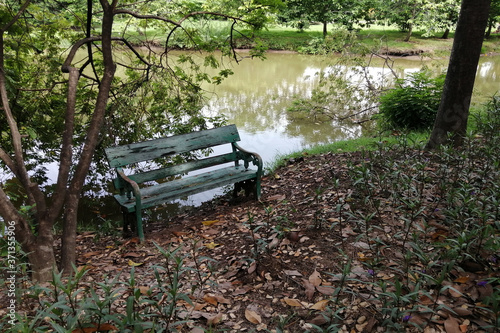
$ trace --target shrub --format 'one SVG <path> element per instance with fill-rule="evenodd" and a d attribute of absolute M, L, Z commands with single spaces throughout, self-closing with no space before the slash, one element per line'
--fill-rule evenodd
<path fill-rule="evenodd" d="M 426 130 L 432 127 L 440 102 L 444 84 L 445 73 L 433 78 L 429 70 L 423 70 L 418 72 L 410 74 L 408 78 L 404 79 L 396 79 L 396 88 L 387 92 L 380 97 L 380 104 L 379 108 L 380 112 L 379 120 L 381 120 L 382 126 L 387 129 L 395 129 Z"/>

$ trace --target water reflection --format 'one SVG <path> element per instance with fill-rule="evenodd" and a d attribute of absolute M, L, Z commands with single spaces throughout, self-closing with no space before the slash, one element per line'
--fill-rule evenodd
<path fill-rule="evenodd" d="M 317 81 L 316 74 L 321 70 L 328 70 L 334 61 L 330 58 L 324 57 L 282 53 L 268 53 L 265 61 L 258 59 L 246 59 L 231 68 L 236 73 L 213 90 L 214 95 L 203 110 L 206 115 L 226 115 L 230 123 L 235 123 L 246 135 L 256 150 L 264 155 L 267 162 L 272 161 L 278 153 L 282 154 L 305 147 L 357 137 L 367 133 L 368 128 L 362 125 L 342 126 L 335 122 L 317 123 L 312 119 L 287 112 L 288 107 L 296 96 L 307 96 Z M 479 65 L 474 94 L 473 103 L 482 103 L 486 97 L 494 94 L 500 87 L 497 73 L 500 73 L 500 56 L 482 57 Z M 401 77 L 421 69 L 424 65 L 436 71 L 446 70 L 448 60 L 395 59 L 392 69 Z M 372 63 L 368 71 L 371 76 L 379 82 L 387 80 L 391 70 L 381 60 Z"/>

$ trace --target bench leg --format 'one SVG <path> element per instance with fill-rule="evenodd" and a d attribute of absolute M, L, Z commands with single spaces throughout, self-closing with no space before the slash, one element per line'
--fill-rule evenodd
<path fill-rule="evenodd" d="M 254 180 L 255 184 L 254 189 L 254 194 L 257 200 L 260 200 L 261 194 L 261 181 L 259 177 L 258 179 Z"/>
<path fill-rule="evenodd" d="M 144 237 L 142 221 L 142 215 L 141 211 L 131 212 L 126 211 L 128 210 L 122 209 L 123 219 L 123 237 L 126 238 L 132 237 L 132 236 L 137 234 L 137 235 L 142 243 L 144 241 Z"/>
<path fill-rule="evenodd" d="M 135 213 L 137 221 L 137 232 L 139 239 L 141 243 L 144 242 L 144 237 L 142 219 L 142 214 L 141 210 L 136 210 L 136 213 Z"/>
<path fill-rule="evenodd" d="M 136 224 L 136 220 L 135 213 L 128 212 L 126 209 L 122 208 L 123 226 L 122 224 L 123 230 L 123 237 L 126 238 L 132 237 L 136 232 L 136 227 L 135 229 Z"/>
<path fill-rule="evenodd" d="M 255 195 L 255 198 L 260 199 L 260 180 L 252 179 L 248 180 L 247 180 L 239 182 L 234 184 L 233 197 L 237 198 L 236 197 L 240 190 L 244 189 L 245 191 L 245 195 L 248 197 L 251 193 Z"/>

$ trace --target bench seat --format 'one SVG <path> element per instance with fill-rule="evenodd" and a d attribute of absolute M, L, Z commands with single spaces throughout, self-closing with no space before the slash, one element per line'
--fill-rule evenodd
<path fill-rule="evenodd" d="M 141 188 L 141 195 L 142 209 L 152 207 L 172 200 L 212 189 L 221 187 L 230 183 L 236 183 L 256 178 L 258 169 L 246 169 L 242 166 L 230 166 L 199 174 L 157 184 L 153 186 L 145 187 Z M 118 194 L 114 196 L 118 203 L 129 212 L 135 212 L 136 200 L 134 197 L 129 198 L 126 194 Z"/>

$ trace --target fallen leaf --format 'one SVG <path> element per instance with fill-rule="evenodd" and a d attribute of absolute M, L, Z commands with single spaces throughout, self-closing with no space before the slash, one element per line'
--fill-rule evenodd
<path fill-rule="evenodd" d="M 329 300 L 323 300 L 319 301 L 312 306 L 311 309 L 322 311 L 324 311 L 326 307 L 326 306 L 329 302 Z"/>
<path fill-rule="evenodd" d="M 150 287 L 148 286 L 144 286 L 144 285 L 142 286 L 138 286 L 138 290 L 139 289 L 141 294 L 143 295 L 147 295 L 150 289 Z"/>
<path fill-rule="evenodd" d="M 287 275 L 290 276 L 304 276 L 301 273 L 296 270 L 286 270 L 282 271 Z"/>
<path fill-rule="evenodd" d="M 255 262 L 252 262 L 252 263 L 248 269 L 248 273 L 250 274 L 254 272 L 256 270 L 257 266 L 257 262 L 253 261 Z"/>
<path fill-rule="evenodd" d="M 459 283 L 465 283 L 469 281 L 470 279 L 470 277 L 468 276 L 462 276 L 454 280 L 454 282 Z"/>
<path fill-rule="evenodd" d="M 145 263 L 137 263 L 129 259 L 128 261 L 128 265 L 134 267 L 140 266 L 144 264 Z"/>
<path fill-rule="evenodd" d="M 329 320 L 325 315 L 319 314 L 321 315 L 318 315 L 308 322 L 311 324 L 315 325 L 320 326 L 330 321 Z"/>
<path fill-rule="evenodd" d="M 268 200 L 269 201 L 282 201 L 286 199 L 286 196 L 285 195 L 281 195 L 277 194 L 279 195 L 274 195 L 269 197 Z"/>
<path fill-rule="evenodd" d="M 223 304 L 231 304 L 231 301 L 229 299 L 222 297 L 224 296 L 219 296 L 218 295 L 214 296 L 218 303 Z"/>
<path fill-rule="evenodd" d="M 291 299 L 286 297 L 283 299 L 286 304 L 290 306 L 297 307 L 301 307 L 303 306 L 301 302 L 300 301 L 296 299 Z"/>
<path fill-rule="evenodd" d="M 216 242 L 213 242 L 205 244 L 205 247 L 209 249 L 214 249 L 216 247 L 220 245 L 221 244 L 214 243 Z"/>
<path fill-rule="evenodd" d="M 309 277 L 309 282 L 310 282 L 316 287 L 320 285 L 322 281 L 321 276 L 319 272 L 315 270 Z"/>
<path fill-rule="evenodd" d="M 220 221 L 218 220 L 212 220 L 208 221 L 202 221 L 202 224 L 206 226 L 210 226 Z"/>
<path fill-rule="evenodd" d="M 96 256 L 101 254 L 101 252 L 97 251 L 92 251 L 94 252 L 89 252 L 81 255 L 81 257 L 86 258 Z"/>
<path fill-rule="evenodd" d="M 216 325 L 222 321 L 223 317 L 222 313 L 217 313 L 219 314 L 211 315 L 207 315 L 205 318 L 207 319 L 207 323 L 209 326 L 213 326 Z"/>
<path fill-rule="evenodd" d="M 303 285 L 305 289 L 306 298 L 310 301 L 313 297 L 315 292 L 315 287 L 309 280 L 303 279 L 302 278 Z"/>
<path fill-rule="evenodd" d="M 180 237 L 188 235 L 190 233 L 178 231 L 172 231 L 172 232 L 175 236 Z"/>
<path fill-rule="evenodd" d="M 335 289 L 333 287 L 325 286 L 317 286 L 316 289 L 319 292 L 324 295 L 330 296 L 334 294 L 335 293 Z"/>
<path fill-rule="evenodd" d="M 245 311 L 245 318 L 250 322 L 254 324 L 260 324 L 262 321 L 261 316 L 254 311 L 247 309 Z"/>
<path fill-rule="evenodd" d="M 205 295 L 203 298 L 204 301 L 215 306 L 218 304 L 218 301 L 216 297 L 209 295 Z"/>
<path fill-rule="evenodd" d="M 141 257 L 141 255 L 137 253 L 132 252 L 129 252 L 122 254 L 122 257 L 126 258 L 127 257 L 133 257 L 138 258 L 136 257 Z"/>
<path fill-rule="evenodd" d="M 461 333 L 461 332 L 458 321 L 456 318 L 450 316 L 449 318 L 445 320 L 444 325 L 444 326 L 446 333 Z"/>
<path fill-rule="evenodd" d="M 92 323 L 93 326 L 73 330 L 72 333 L 88 333 L 99 332 L 116 331 L 119 329 L 118 328 L 112 325 L 107 323 L 101 324 Z"/>
<path fill-rule="evenodd" d="M 456 298 L 463 297 L 462 289 L 460 285 L 454 285 L 448 289 L 451 296 L 455 297 Z"/>

